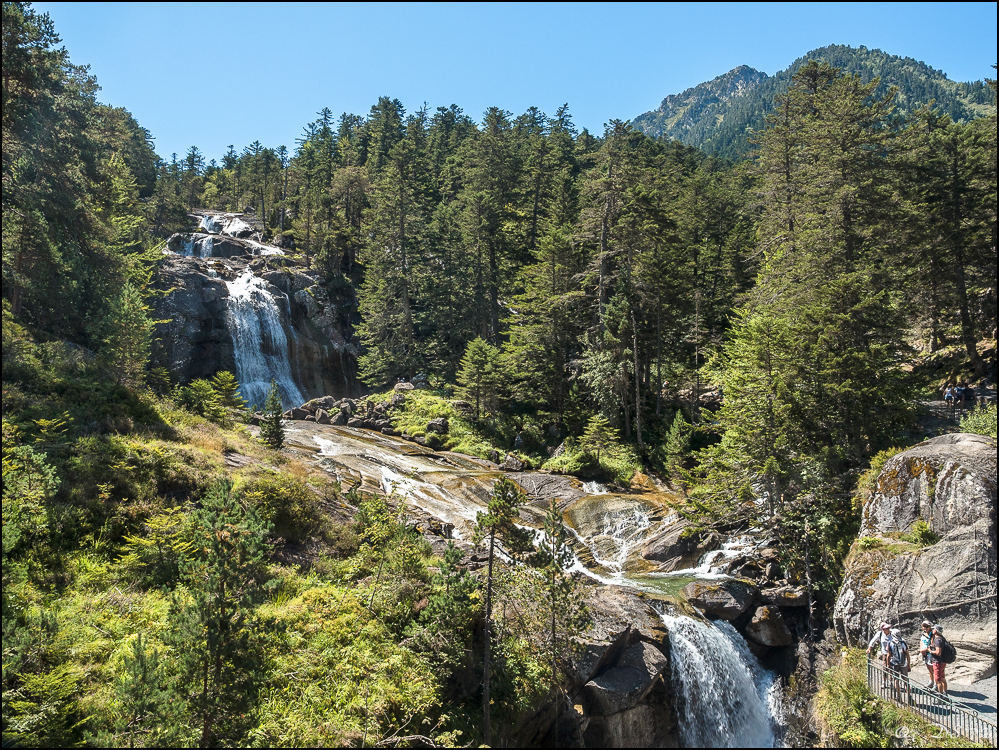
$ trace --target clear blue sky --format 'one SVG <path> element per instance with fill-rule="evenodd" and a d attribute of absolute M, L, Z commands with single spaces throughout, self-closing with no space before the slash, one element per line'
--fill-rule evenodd
<path fill-rule="evenodd" d="M 295 149 L 294 139 L 322 107 L 365 115 L 381 94 L 397 98 L 412 112 L 426 102 L 431 109 L 455 103 L 477 121 L 490 105 L 521 113 L 532 104 L 550 114 L 567 101 L 577 126 L 599 134 L 611 118 L 630 119 L 657 106 L 663 97 L 707 81 L 743 63 L 772 75 L 809 50 L 830 44 L 863 45 L 923 61 L 955 80 L 970 81 L 994 76 L 997 48 L 996 3 L 472 4 L 378 4 L 42 3 L 34 6 L 49 13 L 75 64 L 89 64 L 102 88 L 99 100 L 128 109 L 155 136 L 157 152 L 166 158 L 196 144 L 208 158 L 219 158 L 230 143 L 239 150 L 252 141 Z"/>

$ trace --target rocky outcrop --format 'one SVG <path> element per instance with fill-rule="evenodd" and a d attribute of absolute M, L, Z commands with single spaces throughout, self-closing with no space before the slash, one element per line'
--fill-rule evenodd
<path fill-rule="evenodd" d="M 944 625 L 947 636 L 959 650 L 959 659 L 948 671 L 960 682 L 995 673 L 997 637 L 996 600 L 996 441 L 978 435 L 952 434 L 929 440 L 890 459 L 881 471 L 870 499 L 864 504 L 861 535 L 850 554 L 833 617 L 839 641 L 856 645 L 865 641 L 881 619 L 897 624 L 912 642 L 924 617 Z M 940 541 L 923 546 L 927 539 L 906 538 L 916 520 L 924 520 Z"/>
<path fill-rule="evenodd" d="M 213 261 L 166 256 L 161 264 L 156 277 L 156 288 L 169 293 L 154 300 L 154 317 L 160 320 L 153 346 L 153 360 L 156 365 L 163 366 L 182 381 L 208 377 L 220 370 L 234 371 L 233 338 L 225 323 L 226 299 L 229 294 L 224 278 L 220 278 Z"/>
<path fill-rule="evenodd" d="M 602 586 L 590 589 L 586 602 L 591 619 L 590 627 L 577 639 L 567 692 L 572 702 L 559 721 L 532 726 L 530 722 L 518 739 L 531 746 L 550 744 L 555 726 L 560 728 L 564 744 L 587 747 L 675 747 L 679 744 L 674 696 L 669 681 L 669 633 L 656 611 L 634 590 L 616 586 Z M 566 718 L 571 719 L 571 733 L 565 731 Z"/>
<path fill-rule="evenodd" d="M 660 531 L 646 539 L 641 554 L 644 559 L 660 563 L 659 570 L 665 572 L 696 566 L 703 554 L 717 546 L 717 538 L 713 535 L 688 532 L 689 522 L 678 520 L 663 527 Z"/>
<path fill-rule="evenodd" d="M 758 587 L 747 581 L 732 579 L 723 579 L 716 581 L 694 581 L 683 588 L 683 594 L 689 602 L 710 617 L 715 617 L 726 620 L 734 620 L 747 611 L 758 595 Z"/>
<path fill-rule="evenodd" d="M 751 621 L 747 624 L 745 629 L 746 635 L 760 645 L 771 647 L 780 647 L 790 645 L 794 639 L 779 608 L 772 605 L 766 605 L 756 609 Z"/>

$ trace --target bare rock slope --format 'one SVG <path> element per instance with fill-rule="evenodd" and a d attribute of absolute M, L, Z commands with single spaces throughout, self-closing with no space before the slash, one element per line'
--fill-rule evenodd
<path fill-rule="evenodd" d="M 996 500 L 997 473 L 996 440 L 977 435 L 958 433 L 931 439 L 888 460 L 880 474 L 874 492 L 863 508 L 861 535 L 851 553 L 834 612 L 835 627 L 840 641 L 855 644 L 865 641 L 881 618 L 898 624 L 913 648 L 918 641 L 919 623 L 925 618 L 944 625 L 946 635 L 957 648 L 960 656 L 950 671 L 956 680 L 969 682 L 995 673 L 997 638 L 996 597 Z M 923 547 L 904 538 L 918 520 L 924 520 L 939 540 Z"/>

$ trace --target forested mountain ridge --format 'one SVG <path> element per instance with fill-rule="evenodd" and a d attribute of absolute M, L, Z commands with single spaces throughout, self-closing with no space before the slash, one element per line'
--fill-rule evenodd
<path fill-rule="evenodd" d="M 743 65 L 710 81 L 666 97 L 657 109 L 642 114 L 630 121 L 634 127 L 653 137 L 667 137 L 726 158 L 739 158 L 748 152 L 750 134 L 763 128 L 765 115 L 772 110 L 775 96 L 786 90 L 794 74 L 809 60 L 825 62 L 846 72 L 857 74 L 865 84 L 877 76 L 881 81 L 874 95 L 883 96 L 892 85 L 898 88 L 895 100 L 899 116 L 909 115 L 933 101 L 935 107 L 958 123 L 987 115 L 991 94 L 983 80 L 969 83 L 951 81 L 944 73 L 911 58 L 892 55 L 877 49 L 839 45 L 831 45 L 810 51 L 796 60 L 786 69 L 771 76 Z"/>

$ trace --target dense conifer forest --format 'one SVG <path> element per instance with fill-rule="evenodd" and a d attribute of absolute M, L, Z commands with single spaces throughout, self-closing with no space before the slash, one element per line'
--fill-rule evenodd
<path fill-rule="evenodd" d="M 435 556 L 396 512 L 398 497 L 350 494 L 280 448 L 280 419 L 267 445 L 250 436 L 232 375 L 186 384 L 149 359 L 156 331 L 154 278 L 166 237 L 189 226 L 191 209 L 240 212 L 259 221 L 265 238 L 317 272 L 346 299 L 363 385 L 378 394 L 402 380 L 426 379 L 429 394 L 467 400 L 478 452 L 515 450 L 524 462 L 622 486 L 648 475 L 687 498 L 681 511 L 696 528 L 737 528 L 766 496 L 776 536 L 789 559 L 822 559 L 814 584 L 827 605 L 835 595 L 841 561 L 857 530 L 856 481 L 878 455 L 917 440 L 920 405 L 949 379 L 994 379 L 996 370 L 996 82 L 989 81 L 987 115 L 959 123 L 929 105 L 898 116 L 896 90 L 813 60 L 798 66 L 744 159 L 731 162 L 611 119 L 601 134 L 576 129 L 568 103 L 553 113 L 416 108 L 384 95 L 361 115 L 322 109 L 291 144 L 233 144 L 218 163 L 193 146 L 184 154 L 156 155 L 153 136 L 125 110 L 97 102 L 98 82 L 65 51 L 49 18 L 24 3 L 3 3 L 3 735 L 16 745 L 357 744 L 386 740 L 464 744 L 490 738 L 481 700 L 482 658 L 493 660 L 491 719 L 496 727 L 539 706 L 556 686 L 557 645 L 581 626 L 562 549 L 536 550 L 523 570 L 504 571 L 492 597 L 525 603 L 517 616 L 484 614 L 487 582 L 459 566 L 455 552 Z M 517 490 L 499 486 L 480 538 L 513 533 Z M 281 549 L 320 538 L 325 554 L 303 568 Z M 235 476 L 224 459 L 232 450 L 256 459 L 257 469 Z"/>

